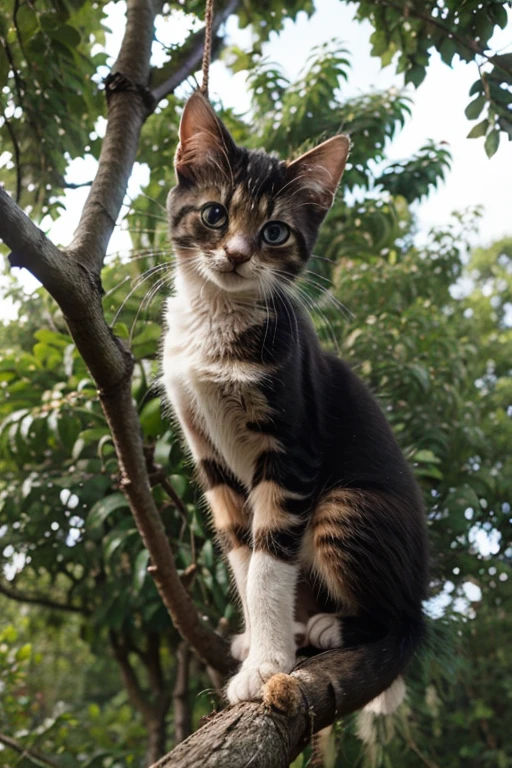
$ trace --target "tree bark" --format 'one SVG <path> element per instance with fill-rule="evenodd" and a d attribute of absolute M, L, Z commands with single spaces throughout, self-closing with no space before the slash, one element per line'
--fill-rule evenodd
<path fill-rule="evenodd" d="M 207 721 L 201 728 L 153 766 L 159 768 L 236 768 L 249 765 L 253 768 L 287 768 L 312 738 L 313 734 L 331 724 L 337 719 L 358 710 L 390 686 L 397 674 L 395 665 L 389 661 L 388 643 L 384 640 L 374 645 L 374 653 L 367 654 L 363 648 L 343 649 L 323 653 L 300 664 L 290 675 L 278 674 L 271 678 L 264 687 L 262 703 L 248 702 L 227 708 Z"/>
<path fill-rule="evenodd" d="M 188 699 L 189 693 L 189 676 L 190 652 L 186 643 L 182 641 L 178 647 L 176 655 L 176 675 L 173 693 L 173 706 L 174 740 L 177 745 L 187 738 L 191 732 L 191 719 Z"/>

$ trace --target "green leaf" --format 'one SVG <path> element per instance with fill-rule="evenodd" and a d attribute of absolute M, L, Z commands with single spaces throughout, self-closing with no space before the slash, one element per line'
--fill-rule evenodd
<path fill-rule="evenodd" d="M 468 119 L 473 120 L 478 118 L 481 112 L 485 105 L 486 101 L 485 95 L 481 95 L 475 99 L 466 107 L 465 114 Z"/>
<path fill-rule="evenodd" d="M 29 643 L 25 644 L 16 651 L 16 661 L 22 661 L 26 660 L 30 658 L 32 653 L 32 645 Z"/>
<path fill-rule="evenodd" d="M 484 145 L 487 156 L 490 158 L 495 154 L 499 146 L 500 138 L 500 134 L 498 130 L 494 129 L 494 130 L 490 132 L 485 141 Z"/>
<path fill-rule="evenodd" d="M 94 427 L 96 428 L 91 428 L 81 431 L 79 435 L 79 439 L 83 440 L 85 444 L 89 444 L 98 442 L 106 435 L 110 435 L 109 430 L 105 427 L 106 428 L 98 427 Z"/>
<path fill-rule="evenodd" d="M 457 46 L 453 39 L 449 37 L 445 37 L 441 43 L 439 47 L 439 52 L 444 63 L 451 65 L 453 57 L 457 51 Z"/>
<path fill-rule="evenodd" d="M 81 38 L 80 34 L 77 29 L 67 24 L 66 24 L 50 31 L 49 32 L 51 38 L 62 43 L 73 50 L 75 48 L 80 44 Z"/>
<path fill-rule="evenodd" d="M 469 133 L 468 132 L 467 138 L 477 138 L 485 135 L 489 126 L 489 119 L 485 119 L 473 127 Z"/>
<path fill-rule="evenodd" d="M 478 93 L 480 93 L 484 92 L 484 85 L 481 78 L 480 78 L 474 82 L 469 91 L 469 96 L 472 96 Z"/>
<path fill-rule="evenodd" d="M 441 460 L 431 451 L 426 449 L 422 449 L 417 451 L 414 455 L 414 461 L 422 463 L 440 463 Z"/>
<path fill-rule="evenodd" d="M 86 527 L 91 531 L 98 529 L 106 520 L 113 511 L 123 508 L 128 508 L 128 503 L 126 497 L 121 493 L 114 493 L 100 500 L 93 506 L 88 515 L 86 521 Z"/>
<path fill-rule="evenodd" d="M 133 590 L 135 594 L 139 593 L 145 580 L 147 573 L 147 567 L 149 559 L 149 553 L 147 549 L 143 549 L 138 554 L 134 564 L 133 583 Z"/>
<path fill-rule="evenodd" d="M 38 341 L 48 345 L 60 348 L 68 347 L 70 340 L 69 336 L 47 329 L 40 329 L 34 333 L 34 336 Z"/>
<path fill-rule="evenodd" d="M 28 3 L 20 4 L 18 11 L 16 15 L 16 22 L 22 39 L 25 45 L 33 37 L 35 33 L 39 28 L 39 19 L 32 5 Z"/>
<path fill-rule="evenodd" d="M 181 475 L 174 474 L 170 476 L 170 481 L 172 485 L 178 496 L 182 497 L 186 491 L 187 485 L 187 479 Z"/>
<path fill-rule="evenodd" d="M 405 79 L 405 83 L 411 83 L 417 88 L 423 81 L 426 75 L 426 68 L 420 65 L 415 65 L 410 69 L 406 72 Z"/>
<path fill-rule="evenodd" d="M 165 426 L 161 416 L 161 403 L 159 398 L 155 398 L 144 406 L 140 414 L 140 421 L 145 437 L 154 438 L 165 432 Z"/>
<path fill-rule="evenodd" d="M 429 390 L 430 386 L 430 377 L 428 372 L 426 368 L 419 364 L 411 364 L 409 367 L 409 371 L 413 376 L 419 383 L 421 387 L 425 392 Z"/>

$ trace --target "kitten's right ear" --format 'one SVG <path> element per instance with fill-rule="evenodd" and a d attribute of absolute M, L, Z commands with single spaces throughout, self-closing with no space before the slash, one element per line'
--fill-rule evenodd
<path fill-rule="evenodd" d="M 185 105 L 180 122 L 179 133 L 179 143 L 175 158 L 175 168 L 178 179 L 196 177 L 198 172 L 206 165 L 214 166 L 218 169 L 229 166 L 229 158 L 236 150 L 236 146 L 228 131 L 215 113 L 209 102 L 200 92 L 196 91 L 189 99 Z"/>

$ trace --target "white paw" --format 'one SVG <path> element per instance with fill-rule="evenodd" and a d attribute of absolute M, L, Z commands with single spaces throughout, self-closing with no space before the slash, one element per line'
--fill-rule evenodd
<path fill-rule="evenodd" d="M 306 630 L 306 644 L 310 645 L 323 650 L 338 648 L 342 646 L 342 637 L 340 621 L 338 614 L 320 613 L 313 616 L 308 622 Z"/>
<path fill-rule="evenodd" d="M 295 654 L 291 658 L 285 657 L 279 660 L 271 660 L 258 663 L 253 662 L 250 657 L 246 659 L 240 670 L 231 680 L 227 688 L 226 694 L 230 704 L 236 704 L 242 701 L 261 699 L 262 689 L 265 683 L 274 675 L 280 672 L 287 673 L 291 671 L 295 663 Z"/>
<path fill-rule="evenodd" d="M 237 661 L 244 661 L 249 654 L 250 646 L 250 635 L 247 631 L 243 633 L 234 635 L 231 641 L 231 654 Z"/>

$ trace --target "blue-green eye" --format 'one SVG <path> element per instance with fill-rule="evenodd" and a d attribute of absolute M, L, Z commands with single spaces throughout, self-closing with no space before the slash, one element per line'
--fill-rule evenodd
<path fill-rule="evenodd" d="M 262 237 L 265 243 L 272 246 L 276 246 L 281 245 L 287 241 L 290 235 L 290 229 L 287 224 L 277 221 L 273 221 L 266 223 L 262 230 Z"/>
<path fill-rule="evenodd" d="M 201 218 L 203 222 L 207 227 L 215 229 L 221 228 L 226 224 L 228 217 L 226 209 L 222 204 L 212 202 L 204 205 L 201 211 Z"/>

